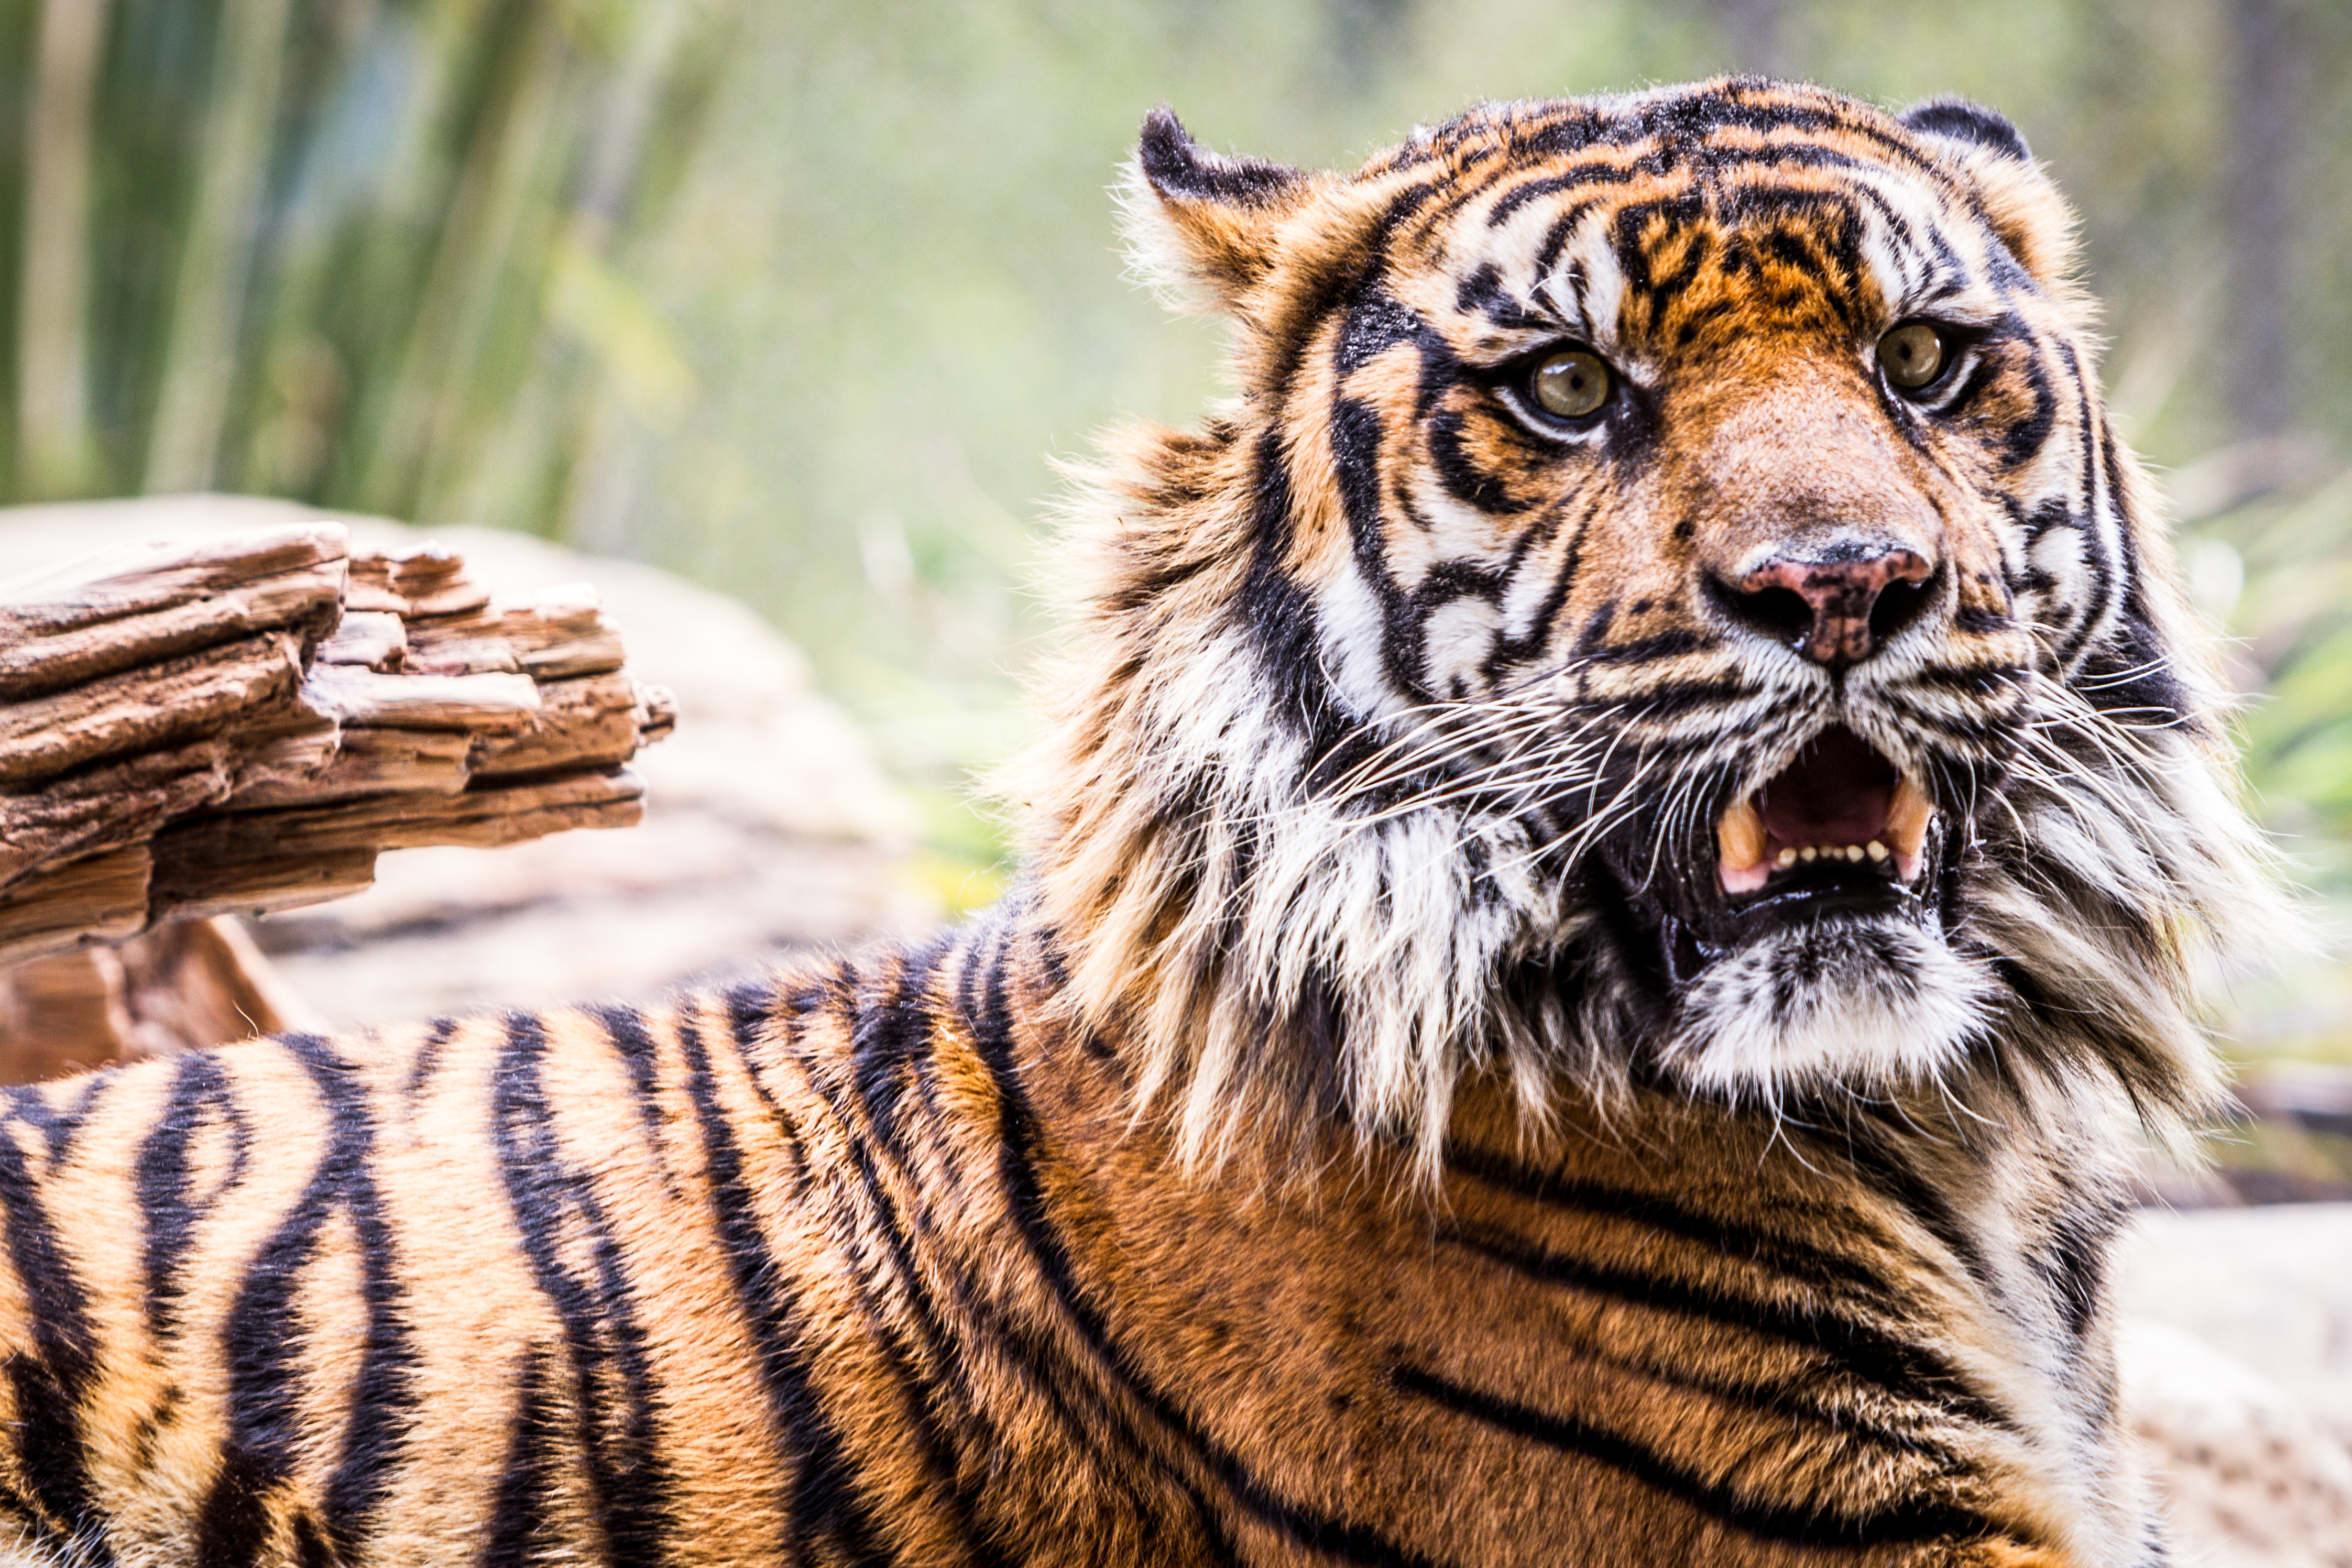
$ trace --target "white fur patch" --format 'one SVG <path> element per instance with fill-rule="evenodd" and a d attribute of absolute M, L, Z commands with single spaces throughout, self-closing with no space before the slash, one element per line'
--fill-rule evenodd
<path fill-rule="evenodd" d="M 1692 983 L 1684 999 L 1682 1027 L 1664 1054 L 1668 1064 L 1692 1088 L 1769 1103 L 1791 1088 L 1835 1083 L 1853 1088 L 1899 1088 L 1926 1084 L 1957 1066 L 1986 1025 L 1994 983 L 1981 967 L 1958 956 L 1937 936 L 1906 919 L 1890 917 L 1798 925 L 1751 944 L 1718 963 Z"/>

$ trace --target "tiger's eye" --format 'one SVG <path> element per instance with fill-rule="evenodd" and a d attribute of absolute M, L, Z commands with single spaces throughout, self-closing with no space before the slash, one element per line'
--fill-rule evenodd
<path fill-rule="evenodd" d="M 1878 358 L 1889 381 L 1899 389 L 1915 390 L 1927 386 L 1939 377 L 1945 367 L 1947 351 L 1944 340 L 1934 328 L 1923 322 L 1912 322 L 1896 327 L 1883 337 L 1878 346 Z"/>
<path fill-rule="evenodd" d="M 1601 359 L 1588 350 L 1571 350 L 1554 353 L 1541 361 L 1529 376 L 1529 392 L 1539 408 L 1558 417 L 1574 419 L 1590 415 L 1603 404 L 1610 391 L 1610 372 Z"/>

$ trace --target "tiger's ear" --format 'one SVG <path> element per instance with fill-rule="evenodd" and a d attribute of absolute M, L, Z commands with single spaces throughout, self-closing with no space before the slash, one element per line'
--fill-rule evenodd
<path fill-rule="evenodd" d="M 1210 308 L 1232 308 L 1270 272 L 1280 221 L 1295 209 L 1312 187 L 1310 175 L 1268 161 L 1216 154 L 1193 141 L 1171 110 L 1161 105 L 1144 120 L 1124 203 L 1131 260 L 1138 272 L 1174 304 L 1193 300 L 1205 288 Z"/>
<path fill-rule="evenodd" d="M 2077 252 L 2074 214 L 2034 159 L 2024 137 L 2003 114 L 1966 99 L 1947 96 L 1926 100 L 1903 111 L 1898 120 L 1939 160 L 1964 173 L 1975 186 L 2003 243 L 2046 291 L 2072 296 Z"/>

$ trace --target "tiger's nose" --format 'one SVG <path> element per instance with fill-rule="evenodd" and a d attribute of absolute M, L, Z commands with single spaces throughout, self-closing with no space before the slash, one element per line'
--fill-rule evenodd
<path fill-rule="evenodd" d="M 1738 580 L 1727 598 L 1733 615 L 1754 629 L 1784 643 L 1804 657 L 1836 671 L 1862 662 L 1916 616 L 1928 600 L 1929 560 L 1911 549 L 1856 543 L 1836 548 L 1815 559 L 1773 559 Z"/>

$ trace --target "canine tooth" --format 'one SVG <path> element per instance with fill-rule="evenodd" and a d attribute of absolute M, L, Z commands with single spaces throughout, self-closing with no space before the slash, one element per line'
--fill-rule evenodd
<path fill-rule="evenodd" d="M 1868 842 L 1864 849 L 1870 860 L 1874 862 L 1884 862 L 1888 857 L 1889 852 L 1881 841 L 1874 839 Z"/>
<path fill-rule="evenodd" d="M 1885 831 L 1895 857 L 1899 876 L 1907 883 L 1916 873 L 1926 833 L 1935 808 L 1927 794 L 1907 774 L 1901 779 L 1889 807 Z"/>
<path fill-rule="evenodd" d="M 1786 869 L 1796 864 L 1800 857 L 1797 849 L 1783 846 L 1775 858 L 1775 864 L 1780 869 Z"/>
<path fill-rule="evenodd" d="M 1718 880 L 1726 894 L 1737 895 L 1757 891 L 1769 880 L 1769 873 L 1765 862 L 1767 841 L 1759 810 L 1749 801 L 1742 800 L 1727 810 L 1718 822 Z"/>
<path fill-rule="evenodd" d="M 1800 858 L 1806 862 L 1810 863 L 1815 860 L 1820 853 L 1819 848 L 1812 846 L 1807 846 L 1800 852 Z"/>
<path fill-rule="evenodd" d="M 1718 845 L 1723 863 L 1737 868 L 1745 868 L 1759 864 L 1765 857 L 1766 836 L 1759 810 L 1750 800 L 1742 800 L 1725 811 L 1718 824 Z"/>

